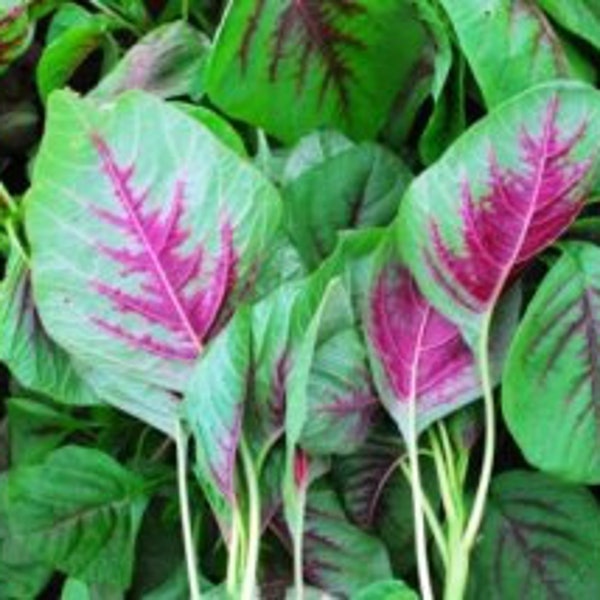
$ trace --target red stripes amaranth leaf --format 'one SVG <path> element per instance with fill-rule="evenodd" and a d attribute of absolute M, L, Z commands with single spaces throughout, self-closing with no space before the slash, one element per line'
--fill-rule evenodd
<path fill-rule="evenodd" d="M 476 389 L 478 385 L 474 370 L 474 359 L 457 326 L 436 311 L 421 293 L 407 268 L 398 264 L 385 267 L 377 277 L 371 297 L 369 338 L 396 402 L 403 406 L 414 400 L 417 404 L 417 413 L 459 400 L 461 395 Z"/>
<path fill-rule="evenodd" d="M 592 164 L 591 160 L 576 161 L 572 156 L 572 150 L 583 135 L 588 124 L 583 123 L 570 132 L 560 132 L 557 122 L 559 102 L 556 97 L 547 105 L 540 133 L 534 134 L 524 128 L 520 135 L 521 165 L 518 170 L 502 169 L 492 149 L 488 161 L 488 189 L 481 198 L 477 199 L 468 181 L 463 182 L 461 207 L 463 248 L 459 253 L 451 248 L 444 239 L 435 218 L 430 223 L 430 233 L 434 244 L 425 250 L 425 260 L 431 274 L 440 286 L 460 305 L 471 312 L 482 313 L 494 304 L 508 280 L 542 250 L 552 243 L 575 219 L 585 199 L 584 181 Z"/>
<path fill-rule="evenodd" d="M 97 134 L 92 134 L 92 141 L 97 151 L 102 170 L 114 193 L 115 205 L 113 209 L 93 207 L 94 215 L 121 232 L 124 245 L 117 247 L 101 244 L 99 250 L 122 267 L 119 275 L 128 279 L 133 275 L 139 276 L 139 289 L 137 293 L 126 291 L 119 285 L 98 280 L 93 281 L 94 288 L 103 296 L 109 299 L 117 313 L 138 315 L 149 326 L 159 326 L 164 332 L 160 339 L 149 330 L 134 331 L 127 329 L 121 322 L 99 317 L 92 319 L 99 327 L 135 347 L 164 358 L 189 361 L 197 356 L 235 282 L 237 258 L 233 244 L 233 231 L 228 221 L 224 219 L 220 227 L 220 249 L 217 257 L 209 256 L 201 244 L 186 253 L 181 247 L 189 245 L 190 231 L 183 226 L 186 186 L 183 176 L 175 181 L 171 196 L 161 209 L 149 209 L 146 205 L 150 190 L 135 190 L 132 181 L 135 172 L 134 165 L 121 166 L 105 140 Z M 198 282 L 202 276 L 205 280 L 201 286 Z"/>

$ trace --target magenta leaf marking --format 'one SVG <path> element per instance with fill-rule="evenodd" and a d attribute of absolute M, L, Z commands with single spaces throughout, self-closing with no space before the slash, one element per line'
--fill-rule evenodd
<path fill-rule="evenodd" d="M 114 211 L 93 206 L 94 214 L 109 225 L 120 230 L 128 244 L 118 249 L 99 243 L 99 251 L 122 266 L 121 276 L 125 278 L 135 274 L 142 277 L 139 294 L 127 292 L 120 287 L 95 280 L 92 285 L 103 296 L 109 299 L 118 312 L 136 314 L 150 324 L 159 325 L 165 330 L 166 336 L 163 342 L 151 334 L 128 331 L 122 324 L 97 317 L 92 319 L 98 326 L 135 347 L 167 359 L 193 360 L 198 354 L 236 280 L 237 259 L 233 245 L 233 231 L 228 221 L 224 221 L 220 228 L 220 254 L 213 260 L 207 256 L 201 246 L 187 255 L 182 254 L 180 248 L 189 239 L 190 231 L 183 228 L 182 223 L 185 201 L 185 184 L 182 179 L 176 180 L 167 210 L 144 210 L 150 190 L 136 191 L 132 185 L 134 166 L 120 167 L 106 141 L 95 133 L 92 140 L 100 158 L 102 169 L 112 187 L 117 206 Z M 200 288 L 197 283 L 199 277 L 210 269 L 206 283 Z"/>
<path fill-rule="evenodd" d="M 469 377 L 465 378 L 465 373 L 473 368 L 473 357 L 458 328 L 433 308 L 421 293 L 407 268 L 399 265 L 385 267 L 378 277 L 372 294 L 371 309 L 370 338 L 394 396 L 399 403 L 406 405 L 411 401 L 417 401 L 420 410 L 451 402 L 472 385 Z"/>
<path fill-rule="evenodd" d="M 521 171 L 501 169 L 492 150 L 489 159 L 489 190 L 480 200 L 476 200 L 468 182 L 463 183 L 461 212 L 464 248 L 458 253 L 448 247 L 442 236 L 438 223 L 434 220 L 429 224 L 434 247 L 426 249 L 425 260 L 434 278 L 457 303 L 472 312 L 483 312 L 494 304 L 508 280 L 528 263 L 532 257 L 552 243 L 573 222 L 585 201 L 585 191 L 582 183 L 591 168 L 592 160 L 575 161 L 570 154 L 586 130 L 585 122 L 569 135 L 561 137 L 556 121 L 559 105 L 556 97 L 547 107 L 540 134 L 536 136 L 524 129 L 519 137 L 523 167 Z"/>
<path fill-rule="evenodd" d="M 300 490 L 305 490 L 309 482 L 310 468 L 310 460 L 308 454 L 300 448 L 296 448 L 293 465 L 294 480 L 296 487 Z"/>

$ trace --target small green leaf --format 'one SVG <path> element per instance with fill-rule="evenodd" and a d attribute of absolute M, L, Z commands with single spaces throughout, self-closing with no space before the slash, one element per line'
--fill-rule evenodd
<path fill-rule="evenodd" d="M 134 89 L 141 89 L 166 99 L 184 96 L 197 96 L 200 90 L 198 84 L 199 74 L 202 70 L 208 47 L 208 40 L 195 29 L 183 22 L 177 22 L 164 25 L 153 30 L 134 45 L 114 68 L 103 78 L 95 89 L 89 94 L 93 97 L 104 100 L 110 99 L 127 90 Z"/>
<path fill-rule="evenodd" d="M 13 464 L 37 463 L 50 451 L 56 448 L 72 433 L 89 426 L 89 422 L 72 416 L 61 406 L 25 398 L 13 398 L 8 401 L 8 411 L 11 447 L 11 459 Z"/>
<path fill-rule="evenodd" d="M 0 74 L 15 60 L 25 52 L 29 46 L 33 35 L 33 28 L 30 23 L 30 19 L 27 10 L 27 3 L 23 0 L 0 0 Z"/>
<path fill-rule="evenodd" d="M 412 176 L 407 167 L 394 155 L 382 147 L 371 143 L 364 143 L 341 152 L 311 168 L 305 169 L 303 173 L 282 189 L 285 206 L 284 218 L 291 238 L 298 248 L 305 262 L 309 267 L 314 268 L 334 250 L 339 231 L 387 225 L 396 213 L 402 196 Z"/>
<path fill-rule="evenodd" d="M 492 107 L 537 83 L 570 75 L 571 69 L 564 49 L 550 22 L 534 1 L 514 0 L 440 0 L 456 32 L 462 49 L 471 67 L 488 106 Z"/>
<path fill-rule="evenodd" d="M 597 49 L 600 50 L 600 6 L 596 0 L 570 0 L 566 2 L 562 0 L 539 0 L 540 6 L 555 20 L 566 29 L 588 42 Z"/>
<path fill-rule="evenodd" d="M 108 583 L 125 589 L 130 585 L 137 532 L 147 501 L 147 493 L 144 481 L 120 465 L 107 455 L 95 450 L 74 446 L 66 446 L 50 454 L 41 465 L 20 467 L 10 474 L 8 483 L 7 512 L 9 534 L 17 541 L 24 544 L 33 557 L 87 583 Z"/>
<path fill-rule="evenodd" d="M 99 48 L 110 28 L 110 22 L 103 15 L 90 15 L 86 20 L 75 25 L 56 37 L 44 50 L 37 67 L 37 84 L 40 95 L 44 101 L 53 90 L 61 88 L 68 82 L 76 70 L 95 49 Z"/>

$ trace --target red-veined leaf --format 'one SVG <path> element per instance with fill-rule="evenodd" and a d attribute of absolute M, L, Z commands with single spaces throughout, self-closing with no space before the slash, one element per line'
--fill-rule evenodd
<path fill-rule="evenodd" d="M 86 377 L 110 402 L 167 431 L 171 429 L 176 402 L 185 387 L 195 361 L 208 339 L 218 330 L 231 313 L 231 304 L 250 288 L 279 219 L 278 197 L 268 183 L 241 158 L 218 142 L 210 132 L 174 108 L 143 92 L 129 92 L 114 103 L 100 106 L 65 92 L 51 96 L 46 134 L 36 164 L 32 189 L 27 198 L 27 226 L 32 248 L 33 291 L 43 323 L 53 337 L 86 367 Z"/>
<path fill-rule="evenodd" d="M 538 87 L 505 104 L 462 137 L 435 166 L 426 171 L 411 187 L 404 198 L 398 221 L 398 237 L 403 255 L 422 291 L 437 308 L 458 324 L 470 341 L 479 335 L 482 320 L 492 311 L 507 283 L 529 263 L 535 255 L 553 242 L 572 222 L 584 203 L 597 164 L 600 99 L 599 92 L 580 84 L 556 83 Z"/>

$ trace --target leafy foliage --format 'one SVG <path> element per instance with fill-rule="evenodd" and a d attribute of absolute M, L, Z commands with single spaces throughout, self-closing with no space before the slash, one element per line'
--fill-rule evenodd
<path fill-rule="evenodd" d="M 508 426 L 531 463 L 547 471 L 575 481 L 597 483 L 600 479 L 598 446 L 600 398 L 600 317 L 598 260 L 600 256 L 595 246 L 574 243 L 563 247 L 563 255 L 540 285 L 517 332 L 506 367 L 503 390 L 503 406 Z"/>
<path fill-rule="evenodd" d="M 0 0 L 0 597 L 116 600 L 322 598 L 423 600 L 515 597 L 590 600 L 600 597 L 599 335 L 600 149 L 600 13 L 595 0 L 202 0 Z"/>

